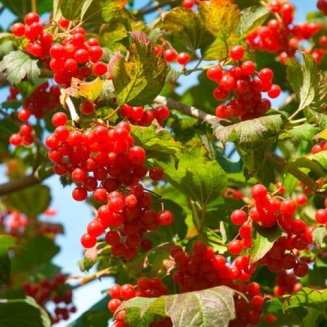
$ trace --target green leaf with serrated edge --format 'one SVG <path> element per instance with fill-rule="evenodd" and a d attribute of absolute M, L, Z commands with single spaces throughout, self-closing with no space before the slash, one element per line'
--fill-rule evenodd
<path fill-rule="evenodd" d="M 288 311 L 288 310 L 300 307 L 312 307 L 317 309 L 323 312 L 326 312 L 327 306 L 327 289 L 318 290 L 306 287 L 292 295 L 283 303 L 283 307 L 284 311 Z"/>
<path fill-rule="evenodd" d="M 241 11 L 241 15 L 240 22 L 238 27 L 237 34 L 242 37 L 245 37 L 258 27 L 262 25 L 266 20 L 270 14 L 270 10 L 268 6 L 252 6 L 254 7 L 249 7 Z"/>
<path fill-rule="evenodd" d="M 191 10 L 188 10 L 181 7 L 178 7 L 173 9 L 162 15 L 158 21 L 155 26 L 160 29 L 169 33 L 194 51 L 199 48 L 206 38 L 211 38 L 210 34 L 206 31 L 197 13 Z"/>
<path fill-rule="evenodd" d="M 273 246 L 275 241 L 282 235 L 282 232 L 280 228 L 276 225 L 273 227 L 268 229 L 262 227 L 257 224 L 254 224 L 255 231 L 256 231 L 252 246 L 251 251 L 250 250 L 251 263 L 254 263 L 258 261 L 264 257 L 269 251 Z"/>
<path fill-rule="evenodd" d="M 16 238 L 10 235 L 0 235 L 0 255 L 3 254 L 4 254 L 9 250 L 7 249 L 13 248 L 16 244 L 17 241 Z"/>
<path fill-rule="evenodd" d="M 310 54 L 303 54 L 303 62 L 299 63 L 296 59 L 289 59 L 287 62 L 287 78 L 290 83 L 292 88 L 296 94 L 300 102 L 298 110 L 301 110 L 311 105 L 317 95 L 319 82 L 320 78 L 316 62 Z"/>
<path fill-rule="evenodd" d="M 68 325 L 67 327 L 93 327 L 91 326 L 98 327 L 102 326 L 104 327 L 108 325 L 108 321 L 113 315 L 108 309 L 108 301 L 110 300 L 108 296 L 106 296 L 95 304 L 79 317 Z"/>
<path fill-rule="evenodd" d="M 42 185 L 36 185 L 25 189 L 11 194 L 5 199 L 5 203 L 11 208 L 19 211 L 27 216 L 32 218 L 37 216 L 45 211 L 49 206 L 51 200 L 49 187 Z"/>
<path fill-rule="evenodd" d="M 318 74 L 317 81 L 315 85 L 316 89 L 315 96 L 310 106 L 311 109 L 317 112 L 321 112 L 325 114 L 326 116 L 327 102 L 327 77 L 321 72 L 319 73 Z"/>
<path fill-rule="evenodd" d="M 201 19 L 208 31 L 214 36 L 225 40 L 228 39 L 231 34 L 236 32 L 240 19 L 240 11 L 237 5 L 233 4 L 230 0 L 213 0 L 209 2 L 200 2 L 198 9 L 200 14 Z"/>
<path fill-rule="evenodd" d="M 327 229 L 324 227 L 319 227 L 313 231 L 313 240 L 315 244 L 321 248 L 323 246 L 325 238 L 326 238 L 327 234 Z"/>
<path fill-rule="evenodd" d="M 20 83 L 24 78 L 34 81 L 38 78 L 40 74 L 40 70 L 37 65 L 37 60 L 32 59 L 29 55 L 22 51 L 18 50 L 17 51 L 13 51 L 8 54 L 4 57 L 0 63 L 0 74 L 2 73 L 8 80 L 11 84 L 16 85 Z"/>
<path fill-rule="evenodd" d="M 202 148 L 195 148 L 190 151 L 186 151 L 179 156 L 178 157 L 178 167 L 175 166 L 175 161 L 172 159 L 163 158 L 157 161 L 157 164 L 164 169 L 166 179 L 186 194 L 190 200 L 197 201 L 204 209 L 207 203 L 209 203 L 219 197 L 225 186 L 227 181 L 226 174 L 216 161 L 207 159 Z"/>
<path fill-rule="evenodd" d="M 305 116 L 308 120 L 308 122 L 313 122 L 318 126 L 321 128 L 327 128 L 327 115 L 324 113 L 317 112 L 313 110 L 309 107 L 304 110 L 304 114 Z"/>
<path fill-rule="evenodd" d="M 162 316 L 166 316 L 165 309 L 165 298 L 163 295 L 162 297 L 156 298 L 152 298 L 136 297 L 123 303 L 117 310 L 117 313 L 123 309 L 127 309 L 127 315 L 128 313 L 128 308 L 138 308 L 139 310 L 139 316 L 142 318 L 144 315 L 149 314 Z"/>
<path fill-rule="evenodd" d="M 163 55 L 155 56 L 153 45 L 145 34 L 140 32 L 132 32 L 133 43 L 129 50 L 128 60 L 124 59 L 121 54 L 117 53 L 112 59 L 109 64 L 109 68 L 117 96 L 118 102 L 121 105 L 125 103 L 136 106 L 142 105 L 150 103 L 160 92 L 165 82 L 168 71 Z"/>
<path fill-rule="evenodd" d="M 174 140 L 171 134 L 167 130 L 160 128 L 158 128 L 154 125 L 147 127 L 132 126 L 132 134 L 134 138 L 137 145 L 141 145 L 146 150 L 148 158 L 152 157 L 156 158 L 165 155 L 174 155 L 182 151 L 183 149 L 182 145 Z"/>
<path fill-rule="evenodd" d="M 234 124 L 227 126 L 222 126 L 218 120 L 213 125 L 214 134 L 218 139 L 224 143 L 229 141 L 239 143 L 250 143 L 261 142 L 271 136 L 277 136 L 281 130 L 283 126 L 283 120 L 281 115 L 276 114 L 274 115 L 266 116 L 245 121 Z"/>
<path fill-rule="evenodd" d="M 204 327 L 227 327 L 230 321 L 235 318 L 235 311 L 233 295 L 234 295 L 234 290 L 225 286 L 218 286 L 220 287 L 210 288 L 205 290 L 172 295 L 166 297 L 166 311 L 172 320 L 174 327 L 197 327 L 199 326 Z"/>
<path fill-rule="evenodd" d="M 294 159 L 288 162 L 287 168 L 293 168 L 291 167 L 302 168 L 306 168 L 312 171 L 318 175 L 319 176 L 323 177 L 326 175 L 327 167 L 327 151 L 322 151 L 320 152 L 315 154 L 307 155 L 309 156 Z"/>
<path fill-rule="evenodd" d="M 299 126 L 294 127 L 291 129 L 289 129 L 279 135 L 279 139 L 281 140 L 285 139 L 290 138 L 297 141 L 308 140 L 306 141 L 311 141 L 315 135 L 319 132 L 320 129 L 310 124 L 306 123 Z"/>
<path fill-rule="evenodd" d="M 34 298 L 28 297 L 25 299 L 16 299 L 4 300 L 7 302 L 0 302 L 0 327 L 16 327 L 20 326 L 29 327 L 51 327 L 51 322 L 49 316 L 45 310 L 35 302 Z"/>

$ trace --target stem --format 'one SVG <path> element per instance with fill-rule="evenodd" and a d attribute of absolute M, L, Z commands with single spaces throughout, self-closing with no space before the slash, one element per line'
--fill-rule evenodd
<path fill-rule="evenodd" d="M 197 118 L 202 121 L 207 122 L 210 124 L 216 123 L 218 119 L 214 116 L 210 114 L 208 114 L 192 106 L 188 106 L 178 102 L 172 99 L 164 97 L 165 96 L 157 96 L 154 101 L 159 104 L 172 108 L 176 109 L 186 114 L 194 117 Z"/>
<path fill-rule="evenodd" d="M 31 0 L 31 6 L 32 12 L 37 12 L 37 1 L 35 0 Z"/>
<path fill-rule="evenodd" d="M 77 113 L 73 103 L 70 97 L 68 96 L 67 95 L 66 102 L 66 103 L 68 107 L 71 117 L 71 118 L 73 122 L 77 122 L 79 119 L 79 115 Z"/>
<path fill-rule="evenodd" d="M 166 5 L 172 4 L 173 3 L 177 1 L 178 0 L 166 0 L 168 1 L 163 1 L 163 2 L 153 7 L 143 9 L 138 12 L 135 16 L 138 18 L 145 15 L 156 11 L 160 9 Z"/>
<path fill-rule="evenodd" d="M 52 176 L 52 172 L 48 174 L 48 175 L 41 179 L 36 177 L 35 175 L 30 175 L 21 177 L 2 184 L 0 184 L 0 196 L 2 196 L 10 194 L 14 192 L 22 190 L 29 187 L 37 184 L 51 176 Z"/>

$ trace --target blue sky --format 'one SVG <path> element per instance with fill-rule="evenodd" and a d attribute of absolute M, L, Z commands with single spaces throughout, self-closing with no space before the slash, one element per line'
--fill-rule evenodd
<path fill-rule="evenodd" d="M 52 190 L 52 202 L 51 207 L 56 208 L 58 213 L 56 217 L 50 219 L 63 224 L 65 229 L 65 235 L 59 236 L 57 242 L 61 247 L 61 252 L 55 257 L 54 262 L 60 266 L 64 267 L 64 272 L 76 275 L 82 275 L 78 266 L 78 262 L 81 258 L 83 252 L 80 243 L 80 237 L 85 231 L 87 223 L 94 217 L 89 207 L 82 203 L 76 203 L 71 198 L 71 193 L 72 187 L 63 188 L 60 183 L 58 178 L 55 176 L 47 180 L 46 184 L 50 186 Z M 113 282 L 112 279 L 106 279 L 103 281 L 96 281 L 88 285 L 77 290 L 75 294 L 75 302 L 79 311 L 71 318 L 73 319 L 96 302 L 101 299 L 101 291 L 108 289 Z M 296 22 L 303 21 L 307 12 L 315 10 L 316 1 L 301 0 L 293 1 L 297 8 Z M 13 18 L 8 12 L 4 12 L 0 18 L 0 25 L 6 28 Z M 4 169 L 0 167 L 0 180 L 5 181 Z M 183 78 L 182 83 L 188 87 L 190 84 L 189 78 Z M 4 91 L 0 91 L 0 100 L 3 100 L 7 95 Z M 141 6 L 145 1 L 137 0 L 135 6 Z M 56 325 L 59 327 L 66 326 L 67 322 Z"/>

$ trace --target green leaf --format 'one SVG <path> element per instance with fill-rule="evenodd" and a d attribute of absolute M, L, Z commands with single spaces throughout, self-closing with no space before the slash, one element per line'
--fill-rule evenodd
<path fill-rule="evenodd" d="M 233 294 L 234 296 L 234 290 L 224 286 L 218 286 L 220 287 L 210 288 L 205 290 L 185 293 L 168 296 L 166 298 L 166 311 L 171 318 L 174 326 L 177 327 L 227 327 L 230 321 L 235 318 L 235 312 Z"/>
<path fill-rule="evenodd" d="M 324 227 L 319 227 L 313 231 L 313 240 L 316 245 L 320 248 L 322 248 L 324 243 L 324 239 L 326 238 L 327 234 L 327 229 Z"/>
<path fill-rule="evenodd" d="M 67 19 L 72 20 L 78 20 L 80 17 L 83 6 L 89 7 L 92 2 L 92 0 L 65 0 L 59 0 L 59 7 L 61 11 L 63 16 Z"/>
<path fill-rule="evenodd" d="M 311 105 L 316 98 L 318 94 L 318 88 L 320 77 L 317 66 L 316 62 L 310 54 L 303 54 L 303 60 L 302 64 L 295 59 L 288 60 L 287 65 L 287 78 L 290 83 L 300 102 L 298 110 L 301 110 Z"/>
<path fill-rule="evenodd" d="M 277 136 L 281 130 L 283 126 L 283 121 L 281 115 L 277 114 L 273 114 L 275 115 L 266 116 L 245 121 L 234 124 L 227 126 L 222 126 L 218 120 L 213 125 L 214 133 L 218 140 L 222 141 L 224 143 L 229 142 L 227 141 L 238 143 L 250 143 L 261 142 L 272 136 Z"/>
<path fill-rule="evenodd" d="M 200 2 L 198 9 L 203 23 L 208 30 L 213 36 L 218 37 L 224 40 L 228 39 L 231 34 L 235 33 L 240 21 L 240 11 L 237 5 L 233 4 L 230 0 L 213 0 L 208 3 L 206 2 Z"/>
<path fill-rule="evenodd" d="M 317 77 L 317 81 L 315 85 L 316 90 L 314 99 L 310 105 L 310 108 L 315 111 L 324 113 L 326 118 L 327 98 L 327 79 L 325 75 L 321 72 L 320 72 Z"/>
<path fill-rule="evenodd" d="M 5 202 L 10 208 L 15 209 L 19 211 L 29 217 L 33 218 L 44 212 L 49 206 L 51 200 L 49 187 L 42 185 L 37 185 L 30 187 L 18 192 L 13 193 L 6 198 Z"/>
<path fill-rule="evenodd" d="M 27 271 L 36 267 L 41 264 L 49 262 L 59 251 L 59 247 L 55 244 L 53 240 L 43 236 L 37 236 L 26 241 L 20 249 L 16 248 L 16 254 L 12 261 L 12 267 L 13 271 Z"/>
<path fill-rule="evenodd" d="M 16 327 L 20 326 L 29 327 L 51 327 L 51 322 L 49 316 L 43 308 L 37 304 L 33 298 L 27 297 L 26 299 L 22 299 L 8 300 L 5 302 L 0 303 L 0 327 Z"/>
<path fill-rule="evenodd" d="M 220 196 L 227 182 L 227 178 L 226 174 L 216 160 L 210 160 L 205 157 L 202 149 L 198 148 L 191 151 L 186 151 L 179 156 L 178 167 L 175 166 L 175 162 L 171 158 L 167 160 L 164 158 L 157 163 L 164 169 L 166 178 L 176 187 L 182 191 L 193 201 L 197 202 L 203 208 L 205 208 L 207 204 L 216 199 Z"/>
<path fill-rule="evenodd" d="M 34 81 L 38 78 L 40 74 L 40 70 L 37 65 L 37 60 L 32 59 L 29 55 L 22 51 L 18 50 L 17 51 L 13 51 L 6 55 L 0 63 L 0 71 L 8 80 L 11 84 L 16 85 L 20 83 L 24 78 L 28 78 L 29 80 Z"/>
<path fill-rule="evenodd" d="M 281 229 L 276 225 L 272 228 L 267 229 L 262 227 L 257 224 L 254 224 L 255 229 L 256 233 L 250 253 L 251 261 L 251 263 L 254 263 L 258 261 L 264 257 L 269 251 L 273 246 L 275 241 L 282 235 Z"/>
<path fill-rule="evenodd" d="M 112 313 L 108 310 L 108 304 L 109 298 L 110 297 L 106 296 L 90 308 L 78 318 L 67 326 L 68 327 L 104 327 L 108 326 L 108 320 L 112 317 Z"/>
<path fill-rule="evenodd" d="M 304 140 L 311 141 L 315 135 L 319 132 L 320 129 L 308 123 L 306 123 L 288 130 L 283 133 L 279 135 L 279 139 L 281 140 L 285 139 L 290 138 L 296 141 L 300 141 Z"/>
<path fill-rule="evenodd" d="M 166 316 L 165 309 L 165 298 L 166 297 L 152 298 L 136 297 L 124 303 L 118 308 L 116 312 L 118 312 L 124 309 L 127 309 L 126 316 L 126 321 L 130 326 L 141 327 L 149 326 L 152 321 L 158 317 L 162 317 Z"/>
<path fill-rule="evenodd" d="M 1 2 L 6 9 L 8 9 L 22 20 L 24 19 L 24 17 L 27 13 L 32 11 L 31 5 L 31 1 L 21 0 L 1 0 Z M 37 3 L 37 12 L 40 14 L 51 11 L 52 7 L 52 0 L 38 0 Z"/>
<path fill-rule="evenodd" d="M 179 40 L 194 51 L 199 48 L 206 38 L 212 38 L 205 29 L 198 15 L 194 11 L 185 9 L 181 7 L 177 7 L 169 11 L 160 17 L 160 20 L 156 23 L 155 27 L 172 34 L 172 36 Z"/>
<path fill-rule="evenodd" d="M 2 254 L 6 253 L 8 249 L 13 248 L 16 244 L 17 241 L 16 238 L 10 235 L 0 235 L 0 254 Z"/>
<path fill-rule="evenodd" d="M 109 63 L 109 67 L 119 104 L 129 103 L 131 105 L 137 106 L 150 103 L 160 92 L 164 85 L 168 71 L 163 55 L 155 56 L 153 45 L 145 34 L 140 32 L 132 32 L 133 43 L 130 48 L 128 60 L 124 59 L 120 53 L 116 54 Z"/>
<path fill-rule="evenodd" d="M 156 158 L 160 157 L 164 155 L 175 155 L 183 150 L 182 145 L 174 140 L 172 136 L 166 129 L 162 129 L 158 128 L 154 125 L 147 127 L 132 126 L 132 134 L 135 140 L 135 143 L 142 146 L 147 152 L 147 159 L 152 157 Z"/>
<path fill-rule="evenodd" d="M 270 14 L 270 10 L 269 10 L 268 6 L 252 6 L 254 7 L 249 7 L 241 11 L 241 16 L 240 21 L 237 32 L 239 36 L 245 37 L 258 27 L 262 25 L 266 20 Z"/>
<path fill-rule="evenodd" d="M 0 286 L 3 286 L 9 283 L 10 280 L 11 264 L 9 257 L 10 256 L 6 253 L 0 253 Z M 1 324 L 1 319 L 0 321 L 0 326 Z"/>

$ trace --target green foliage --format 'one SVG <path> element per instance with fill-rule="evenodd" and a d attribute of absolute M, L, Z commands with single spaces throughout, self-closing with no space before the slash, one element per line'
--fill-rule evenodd
<path fill-rule="evenodd" d="M 155 57 L 153 45 L 144 33 L 134 32 L 132 35 L 133 39 L 133 43 L 129 49 L 129 55 L 128 60 L 124 59 L 121 54 L 117 53 L 110 62 L 109 66 L 119 104 L 128 103 L 135 106 L 150 103 L 159 93 L 163 87 L 168 71 L 165 61 L 162 55 Z"/>
<path fill-rule="evenodd" d="M 48 315 L 45 310 L 41 307 L 32 299 L 32 298 L 28 297 L 25 299 L 5 300 L 7 301 L 0 303 L 0 327 L 15 327 L 19 326 L 34 327 L 50 327 L 51 323 Z"/>
<path fill-rule="evenodd" d="M 49 187 L 42 185 L 36 185 L 31 187 L 30 187 L 18 192 L 13 193 L 7 197 L 5 201 L 8 207 L 19 211 L 29 217 L 34 218 L 44 212 L 49 206 L 51 200 Z"/>
<path fill-rule="evenodd" d="M 8 80 L 11 84 L 16 85 L 20 83 L 25 77 L 32 81 L 36 81 L 40 74 L 40 70 L 37 65 L 37 60 L 32 59 L 29 55 L 22 51 L 18 50 L 16 51 L 12 51 L 4 57 L 0 63 L 0 71 Z"/>

